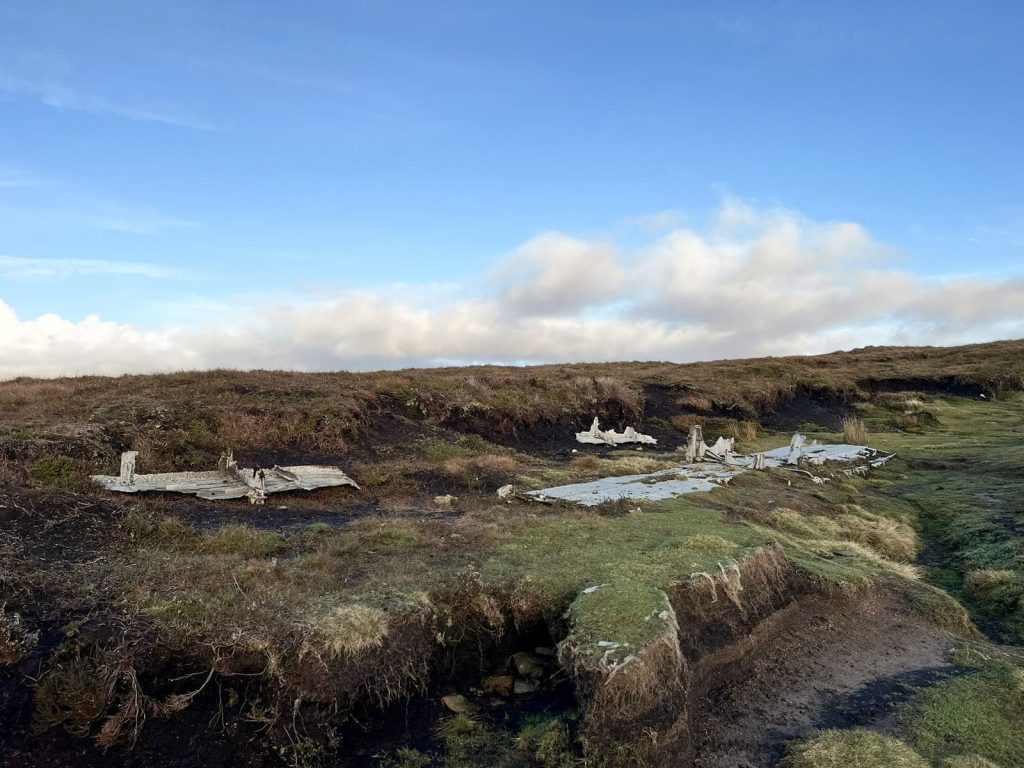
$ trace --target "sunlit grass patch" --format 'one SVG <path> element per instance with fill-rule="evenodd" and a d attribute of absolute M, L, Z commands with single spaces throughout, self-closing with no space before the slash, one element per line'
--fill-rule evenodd
<path fill-rule="evenodd" d="M 910 740 L 922 755 L 934 762 L 959 755 L 978 756 L 992 761 L 1001 766 L 1024 766 L 1024 679 L 1019 668 L 1000 662 L 990 669 L 976 675 L 951 679 L 929 687 L 920 692 L 903 716 L 904 728 Z"/>
<path fill-rule="evenodd" d="M 779 768 L 931 768 L 930 763 L 908 745 L 896 738 L 865 729 L 856 728 L 844 730 L 834 729 L 823 731 L 816 736 L 792 747 L 788 755 L 780 764 Z"/>
<path fill-rule="evenodd" d="M 315 621 L 318 637 L 334 657 L 344 654 L 355 654 L 368 648 L 381 645 L 388 630 L 388 615 L 382 610 L 359 604 L 347 604 L 333 608 L 324 616 Z"/>

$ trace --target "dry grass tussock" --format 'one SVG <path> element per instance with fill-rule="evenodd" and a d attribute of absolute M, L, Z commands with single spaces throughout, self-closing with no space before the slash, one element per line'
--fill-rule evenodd
<path fill-rule="evenodd" d="M 780 764 L 780 768 L 930 768 L 930 763 L 908 745 L 896 738 L 861 728 L 844 730 L 835 729 L 823 731 L 813 738 L 793 747 L 790 753 Z"/>
<path fill-rule="evenodd" d="M 967 586 L 973 593 L 984 593 L 1002 587 L 1008 586 L 1019 582 L 1020 578 L 1015 571 L 1007 569 L 997 569 L 987 568 L 973 570 L 968 573 L 966 579 Z"/>
<path fill-rule="evenodd" d="M 848 444 L 859 445 L 866 445 L 868 441 L 868 431 L 862 419 L 855 417 L 848 417 L 843 419 L 842 424 L 842 428 L 844 439 Z"/>
<path fill-rule="evenodd" d="M 383 610 L 356 603 L 333 608 L 326 616 L 316 621 L 317 634 L 333 657 L 337 657 L 346 654 L 357 654 L 365 649 L 381 646 L 388 631 L 388 616 Z"/>

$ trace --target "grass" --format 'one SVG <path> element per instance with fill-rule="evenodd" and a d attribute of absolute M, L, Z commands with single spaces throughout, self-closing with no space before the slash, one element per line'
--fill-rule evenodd
<path fill-rule="evenodd" d="M 574 754 L 573 742 L 567 722 L 563 718 L 549 715 L 531 715 L 525 719 L 518 731 L 497 728 L 479 720 L 463 715 L 457 715 L 446 720 L 439 729 L 442 745 L 442 754 L 437 756 L 439 764 L 452 768 L 478 768 L 484 766 L 507 768 L 577 768 L 584 763 Z M 428 757 L 418 752 L 409 768 L 419 768 Z M 395 758 L 390 758 L 385 765 L 395 766 Z"/>
<path fill-rule="evenodd" d="M 822 732 L 814 737 L 794 746 L 778 768 L 931 768 L 929 762 L 907 745 L 898 739 L 865 729 L 830 729 Z"/>
<path fill-rule="evenodd" d="M 996 665 L 976 675 L 951 679 L 926 688 L 915 699 L 903 715 L 903 732 L 921 754 L 934 763 L 963 755 L 983 758 L 1002 766 L 1024 765 L 1024 670 L 1005 663 Z"/>
<path fill-rule="evenodd" d="M 855 417 L 847 417 L 842 420 L 842 427 L 843 437 L 846 443 L 856 445 L 867 445 L 869 437 L 867 429 L 862 419 Z"/>
<path fill-rule="evenodd" d="M 793 745 L 780 768 L 827 768 L 831 766 L 937 766 L 941 768 L 986 768 L 1024 765 L 1024 670 L 1008 658 L 976 652 L 971 645 L 963 645 L 953 659 L 963 667 L 961 673 L 918 690 L 898 711 L 895 733 L 885 735 L 861 728 L 827 731 Z"/>
<path fill-rule="evenodd" d="M 574 651 L 577 656 L 584 655 L 590 665 L 611 669 L 639 656 L 652 644 L 668 636 L 674 640 L 676 627 L 672 608 L 665 593 L 656 587 L 634 582 L 618 582 L 610 584 L 596 585 L 579 594 L 572 603 L 567 612 Z"/>
<path fill-rule="evenodd" d="M 903 434 L 874 430 L 872 444 L 899 451 L 906 469 L 888 492 L 915 504 L 920 531 L 932 544 L 926 558 L 926 576 L 961 599 L 981 627 L 999 641 L 1024 643 L 1024 533 L 1017 528 L 1016 515 L 1024 484 L 1019 468 L 1024 465 L 1024 444 L 1019 437 L 1024 431 L 1024 399 L 1019 395 L 1007 395 L 993 402 L 932 398 L 923 403 L 939 422 L 920 434 Z M 882 408 L 865 409 L 866 422 L 882 426 L 887 418 Z"/>
<path fill-rule="evenodd" d="M 388 620 L 386 612 L 363 605 L 351 604 L 333 608 L 328 614 L 317 622 L 316 626 L 323 638 L 328 651 L 335 657 L 345 654 L 357 654 L 369 648 L 381 646 L 388 629 Z"/>

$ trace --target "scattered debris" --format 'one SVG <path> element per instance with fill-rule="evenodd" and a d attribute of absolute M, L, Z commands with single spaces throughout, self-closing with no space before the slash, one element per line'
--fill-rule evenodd
<path fill-rule="evenodd" d="M 815 441 L 808 445 L 804 436 L 797 432 L 787 446 L 751 455 L 735 454 L 733 439 L 720 438 L 710 447 L 704 442 L 701 425 L 692 425 L 683 465 L 651 473 L 604 478 L 593 481 L 549 488 L 528 493 L 530 499 L 550 503 L 553 498 L 588 506 L 624 499 L 664 500 L 688 493 L 713 490 L 717 486 L 727 484 L 737 475 L 748 470 L 786 469 L 806 474 L 816 484 L 824 483 L 826 478 L 804 469 L 798 469 L 797 465 L 821 466 L 828 462 L 867 462 L 842 470 L 845 475 L 866 473 L 870 468 L 881 466 L 893 456 L 868 447 L 845 444 L 823 445 Z"/>
<path fill-rule="evenodd" d="M 349 485 L 358 488 L 357 484 L 337 467 L 313 465 L 287 466 L 275 466 L 268 469 L 239 467 L 230 452 L 221 456 L 217 470 L 208 471 L 136 474 L 137 451 L 129 451 L 122 454 L 119 476 L 95 475 L 90 479 L 108 490 L 129 493 L 156 491 L 174 492 L 194 495 L 204 499 L 217 500 L 248 497 L 252 504 L 263 505 L 268 494 L 297 490 L 308 490 Z"/>
<path fill-rule="evenodd" d="M 600 430 L 598 417 L 595 417 L 589 430 L 576 433 L 577 441 L 584 444 L 609 445 L 613 446 L 627 443 L 657 444 L 657 440 L 651 436 L 639 433 L 632 427 L 628 427 L 621 433 L 611 430 Z"/>

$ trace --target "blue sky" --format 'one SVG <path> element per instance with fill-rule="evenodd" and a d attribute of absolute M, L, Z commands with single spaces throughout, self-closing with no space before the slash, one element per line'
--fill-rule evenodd
<path fill-rule="evenodd" d="M 136 367 L 276 364 L 211 336 L 227 332 L 304 345 L 301 356 L 279 360 L 283 367 L 366 367 L 471 360 L 573 359 L 578 336 L 553 334 L 550 348 L 453 345 L 439 316 L 481 305 L 478 316 L 530 335 L 575 323 L 576 333 L 605 336 L 608 322 L 655 322 L 673 341 L 643 351 L 669 359 L 826 349 L 832 344 L 976 340 L 1018 332 L 1024 261 L 1024 153 L 1021 149 L 1024 5 L 1008 2 L 509 3 L 313 2 L 5 2 L 0 5 L 0 316 L 0 347 L 10 360 L 0 373 L 118 372 Z M 974 302 L 1005 308 L 954 328 L 933 314 L 885 300 L 868 316 L 740 344 L 737 328 L 685 310 L 671 318 L 648 310 L 666 297 L 639 300 L 639 268 L 683 231 L 721 249 L 706 257 L 720 268 L 731 243 L 758 264 L 758 245 L 788 224 L 801 228 L 793 246 L 813 270 L 823 228 L 846 221 L 863 229 L 878 268 L 916 280 L 917 302 Z M 548 288 L 586 283 L 590 262 L 555 236 L 611 255 L 631 289 L 541 315 L 514 314 L 501 301 L 513 285 L 545 278 Z M 393 324 L 387 336 L 425 335 L 413 349 L 396 343 L 390 355 L 352 343 L 353 328 L 330 334 L 352 306 Z M 104 357 L 104 346 L 130 338 L 163 347 L 157 361 Z M 848 254 L 832 281 L 807 291 L 837 290 L 860 274 L 861 257 Z M 721 230 L 723 216 L 741 207 L 755 228 Z M 690 346 L 676 338 L 700 330 L 722 340 L 720 347 Z M 581 346 L 586 354 L 610 357 L 631 351 L 624 347 Z M 271 328 L 259 308 L 291 318 Z M 536 242 L 558 246 L 538 255 Z M 782 284 L 776 302 L 791 301 Z"/>

